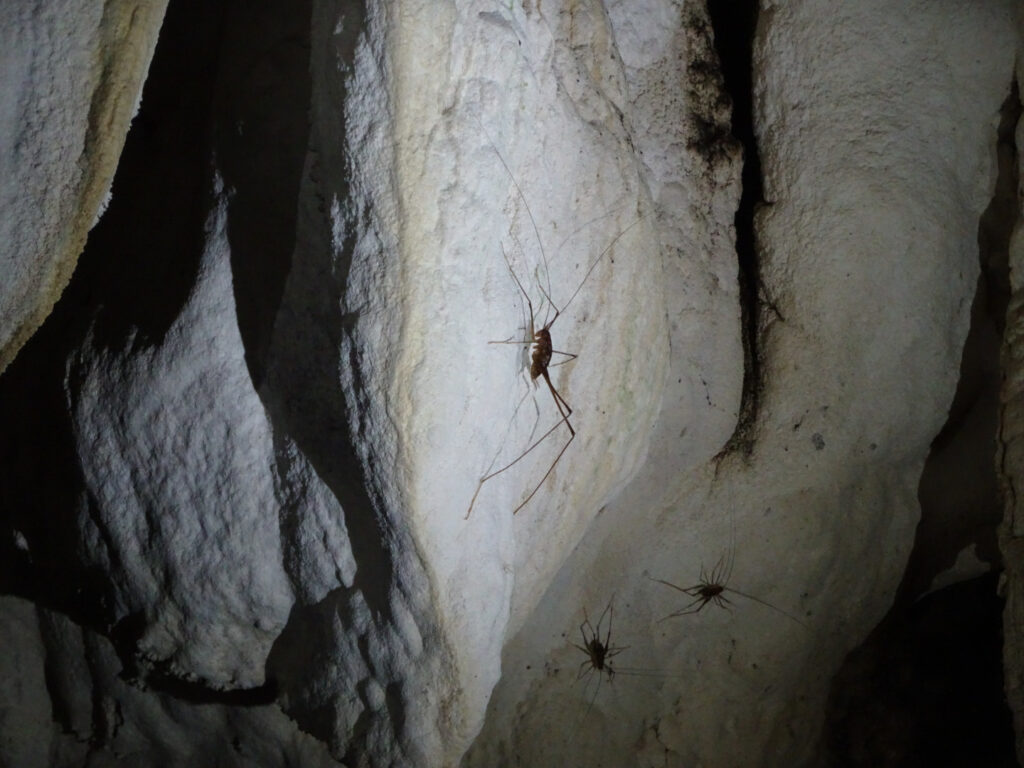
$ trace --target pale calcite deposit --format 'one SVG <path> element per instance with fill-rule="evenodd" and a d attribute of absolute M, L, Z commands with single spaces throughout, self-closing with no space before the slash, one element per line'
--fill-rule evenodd
<path fill-rule="evenodd" d="M 104 207 L 131 118 L 135 112 L 168 0 L 79 0 L 57 3 L 16 0 L 0 7 L 0 65 L 4 86 L 0 91 L 0 265 L 0 373 L 46 317 L 68 283 L 88 233 Z"/>
<path fill-rule="evenodd" d="M 754 39 L 754 118 L 766 198 L 754 216 L 759 273 L 756 371 L 745 354 L 735 228 L 744 153 L 730 134 L 730 106 L 703 2 L 283 2 L 189 17 L 168 11 L 166 78 L 185 33 L 209 40 L 210 94 L 194 117 L 204 138 L 172 184 L 198 189 L 188 209 L 143 208 L 155 232 L 195 231 L 195 240 L 165 254 L 132 207 L 113 201 L 81 287 L 0 381 L 0 434 L 31 435 L 36 424 L 52 429 L 69 508 L 39 510 L 29 489 L 52 475 L 26 461 L 2 493 L 11 597 L 1 600 L 7 688 L 0 701 L 3 759 L 25 765 L 137 762 L 132 764 L 501 766 L 797 766 L 818 760 L 826 697 L 834 671 L 890 606 L 914 538 L 921 468 L 953 398 L 978 270 L 977 224 L 993 193 L 995 132 L 1019 45 L 1013 3 L 765 3 Z M 528 301 L 560 351 L 577 356 L 549 371 L 577 433 L 572 442 L 549 388 L 527 376 Z M 691 587 L 704 573 L 775 608 L 726 592 L 731 606 L 661 621 L 693 599 L 652 580 Z M 124 163 L 136 177 L 160 160 L 177 106 L 154 95 L 148 137 Z M 144 277 L 172 258 L 176 283 L 146 282 L 167 322 L 154 324 L 136 287 L 102 271 L 125 251 Z M 615 656 L 586 659 L 596 625 Z M 48 377 L 34 405 L 31 364 Z M 615 680 L 587 664 L 611 661 Z"/>
<path fill-rule="evenodd" d="M 632 484 L 604 508 L 503 655 L 504 677 L 493 695 L 487 723 L 471 754 L 470 765 L 636 764 L 641 765 L 802 765 L 815 758 L 829 683 L 841 660 L 886 612 L 903 572 L 918 516 L 917 486 L 930 442 L 942 426 L 952 399 L 978 271 L 977 223 L 993 192 L 996 125 L 1011 84 L 1016 40 L 1012 5 L 958 6 L 916 3 L 896 11 L 886 3 L 835 5 L 802 1 L 762 9 L 754 55 L 756 124 L 767 198 L 756 219 L 764 303 L 761 352 L 764 375 L 750 456 L 735 453 L 688 469 L 679 454 L 707 434 L 667 426 L 681 417 L 667 398 L 645 464 Z M 733 594 L 729 613 L 710 605 L 700 614 L 659 622 L 691 598 L 645 579 L 646 574 L 688 587 L 722 558 L 732 562 L 731 585 L 801 618 L 807 626 Z M 574 683 L 584 657 L 579 624 L 612 604 L 614 608 L 613 646 L 629 646 L 613 659 L 621 674 L 599 686 L 596 673 Z M 674 359 L 695 350 L 672 340 Z M 718 404 L 699 390 L 690 403 Z M 700 314 L 687 318 L 691 328 L 707 321 Z"/>

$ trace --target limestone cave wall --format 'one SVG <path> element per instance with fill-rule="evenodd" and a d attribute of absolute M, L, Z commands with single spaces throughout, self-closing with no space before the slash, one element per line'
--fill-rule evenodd
<path fill-rule="evenodd" d="M 2 33 L 0 119 L 5 266 L 0 352 L 0 564 L 0 763 L 14 765 L 686 766 L 909 765 L 969 729 L 992 750 L 966 754 L 966 764 L 1014 765 L 1011 720 L 1021 734 L 1016 392 L 1020 4 L 941 2 L 515 2 L 169 0 L 59 14 L 43 3 L 18 3 Z M 980 659 L 958 697 L 921 694 L 936 685 L 933 648 L 960 647 Z M 531 376 L 530 341 L 549 331 L 554 357 Z"/>

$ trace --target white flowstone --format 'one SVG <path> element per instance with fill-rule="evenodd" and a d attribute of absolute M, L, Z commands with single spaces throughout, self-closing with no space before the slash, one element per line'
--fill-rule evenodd
<path fill-rule="evenodd" d="M 767 202 L 756 219 L 763 295 L 779 312 L 762 307 L 764 384 L 750 458 L 735 454 L 690 469 L 677 458 L 683 447 L 703 436 L 667 426 L 680 417 L 667 398 L 645 463 L 636 480 L 607 506 L 557 573 L 543 599 L 504 650 L 502 679 L 467 765 L 639 764 L 644 765 L 797 765 L 814 756 L 830 680 L 843 657 L 885 613 L 902 573 L 918 514 L 916 488 L 930 442 L 942 425 L 954 390 L 978 268 L 977 225 L 995 180 L 992 152 L 1000 107 L 1010 88 L 1015 42 L 1011 3 L 953 9 L 920 3 L 898 10 L 879 2 L 845 7 L 802 1 L 763 9 L 755 49 L 756 117 Z M 733 593 L 730 613 L 709 604 L 700 614 L 659 622 L 692 598 L 643 578 L 648 574 L 688 588 L 722 559 L 731 585 L 801 619 L 806 626 Z M 612 661 L 621 674 L 599 685 L 596 671 L 574 683 L 585 658 L 579 624 L 614 606 L 613 646 L 626 646 Z M 672 336 L 673 359 L 694 353 Z M 643 668 L 644 677 L 626 677 L 628 667 Z"/>
<path fill-rule="evenodd" d="M 101 3 L 79 0 L 57 3 L 18 1 L 0 7 L 0 130 L 0 273 L 0 372 L 50 312 L 70 278 L 89 231 L 105 207 L 110 185 L 131 119 L 136 108 L 168 0 L 107 0 Z"/>
<path fill-rule="evenodd" d="M 85 480 L 96 505 L 98 522 L 89 516 L 85 536 L 94 558 L 107 569 L 117 593 L 116 617 L 145 616 L 145 629 L 136 649 L 147 661 L 162 663 L 169 672 L 219 688 L 262 686 L 266 656 L 285 624 L 294 598 L 281 549 L 281 497 L 270 425 L 249 377 L 235 317 L 226 227 L 227 197 L 220 189 L 218 208 L 210 215 L 206 246 L 192 296 L 158 348 L 132 343 L 125 350 L 111 351 L 87 344 L 69 369 L 68 390 Z M 302 584 L 317 597 L 338 586 L 335 573 L 351 583 L 354 569 L 345 542 L 325 540 L 330 567 L 312 575 L 313 584 Z M 304 561 L 322 554 L 308 541 Z M 329 496 L 319 501 L 338 507 Z"/>
<path fill-rule="evenodd" d="M 552 576 L 596 514 L 641 464 L 669 362 L 663 267 L 657 235 L 658 216 L 636 155 L 626 149 L 632 137 L 622 66 L 605 17 L 576 19 L 577 54 L 567 53 L 567 16 L 555 19 L 468 4 L 444 20 L 451 46 L 440 54 L 419 38 L 402 42 L 408 57 L 398 81 L 397 166 L 402 185 L 401 263 L 406 312 L 403 342 L 393 378 L 394 411 L 405 459 L 410 521 L 434 585 L 442 626 L 453 640 L 463 696 L 460 733 L 470 736 L 478 729 L 490 690 L 498 677 L 502 644 L 527 618 Z M 530 312 L 516 277 L 532 303 L 535 329 L 549 321 L 554 347 L 578 357 L 550 370 L 554 386 L 573 408 L 571 420 L 577 434 L 543 485 L 515 516 L 511 513 L 536 489 L 571 436 L 543 379 L 532 385 L 525 370 L 528 345 L 488 343 L 529 338 Z M 435 38 L 440 21 L 430 3 L 403 18 L 401 26 Z M 437 55 L 447 56 L 450 79 L 421 77 Z M 479 486 L 479 479 L 514 461 L 554 426 L 554 431 L 517 464 Z"/>
<path fill-rule="evenodd" d="M 80 512 L 83 558 L 107 573 L 122 645 L 40 608 L 35 623 L 22 600 L 0 600 L 21 665 L 0 713 L 0 733 L 27 765 L 41 764 L 42 747 L 14 735 L 30 720 L 56 751 L 81 749 L 56 736 L 37 688 L 44 658 L 59 660 L 52 691 L 70 731 L 120 755 L 148 748 L 173 765 L 238 748 L 248 765 L 325 764 L 328 756 L 357 765 L 797 765 L 814 757 L 829 682 L 841 660 L 887 610 L 913 538 L 921 464 L 952 399 L 978 266 L 977 221 L 991 194 L 995 124 L 1013 74 L 1012 2 L 969 5 L 795 2 L 763 8 L 755 46 L 756 120 L 767 200 L 756 218 L 762 287 L 761 386 L 747 452 L 722 452 L 738 423 L 744 374 L 734 226 L 742 158 L 732 139 L 704 5 L 667 2 L 496 3 L 370 2 L 363 11 L 338 0 L 312 7 L 310 136 L 298 195 L 295 240 L 259 387 L 247 366 L 231 271 L 254 260 L 231 250 L 232 192 L 216 182 L 194 289 L 164 338 L 104 347 L 93 335 L 67 364 L 66 389 L 85 486 Z M 577 357 L 550 370 L 553 385 L 573 408 L 570 444 L 553 394 L 527 376 L 529 311 L 511 268 L 558 349 Z M 704 568 L 780 611 L 726 592 L 733 606 L 660 622 L 691 599 L 650 579 L 693 586 Z M 275 705 L 194 704 L 113 680 L 127 652 L 145 681 L 185 684 L 208 695 L 271 694 Z M 617 649 L 615 683 L 587 667 L 581 623 Z M 95 723 L 124 723 L 98 735 Z"/>

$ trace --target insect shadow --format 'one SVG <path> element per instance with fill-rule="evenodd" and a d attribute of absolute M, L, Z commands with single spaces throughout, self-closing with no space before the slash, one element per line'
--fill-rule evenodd
<path fill-rule="evenodd" d="M 750 600 L 768 608 L 807 628 L 807 624 L 798 618 L 782 609 L 758 597 L 729 586 L 735 560 L 735 532 L 727 554 L 722 555 L 709 573 L 701 566 L 698 584 L 686 588 L 662 579 L 658 579 L 646 574 L 648 579 L 672 588 L 694 599 L 681 608 L 658 621 L 664 621 L 676 617 L 698 613 L 709 603 L 730 611 L 733 604 L 724 593 L 728 593 Z"/>
<path fill-rule="evenodd" d="M 504 158 L 491 144 L 525 208 L 541 254 L 547 288 L 542 280 L 537 280 L 543 299 L 539 305 L 544 309 L 545 319 L 538 329 L 533 304 L 502 245 L 502 254 L 514 282 L 526 302 L 529 315 L 529 325 L 527 338 L 519 340 L 510 339 L 487 342 L 491 344 L 505 344 L 531 347 L 530 376 L 535 385 L 538 378 L 543 378 L 559 412 L 560 419 L 508 464 L 481 477 L 465 514 L 465 519 L 469 518 L 481 490 L 486 482 L 512 468 L 538 447 L 564 423 L 570 434 L 541 478 L 512 512 L 516 514 L 528 504 L 550 475 L 577 435 L 570 418 L 574 410 L 553 384 L 548 369 L 576 359 L 576 354 L 554 349 L 550 330 L 578 295 L 595 269 L 623 236 L 644 219 L 639 217 L 616 235 L 591 263 L 573 292 L 560 308 L 551 297 L 550 271 L 542 240 L 528 201 Z M 557 363 L 550 362 L 555 354 L 565 357 Z M 554 311 L 553 316 L 547 317 L 550 310 Z"/>

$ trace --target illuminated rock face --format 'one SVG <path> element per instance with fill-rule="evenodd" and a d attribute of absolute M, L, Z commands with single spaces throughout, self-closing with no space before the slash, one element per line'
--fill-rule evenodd
<path fill-rule="evenodd" d="M 88 232 L 102 212 L 130 121 L 136 108 L 168 0 L 108 0 L 102 3 L 74 0 L 60 4 L 21 2 L 6 4 L 0 11 L 0 63 L 4 85 L 0 100 L 0 258 L 0 373 L 49 313 L 70 279 Z"/>
<path fill-rule="evenodd" d="M 97 752 L 156 754 L 154 765 L 236 760 L 248 765 L 690 765 L 800 765 L 816 756 L 831 676 L 891 604 L 914 538 L 922 466 L 954 396 L 978 270 L 978 220 L 993 195 L 995 127 L 1012 78 L 1016 36 L 1010 2 L 961 11 L 862 3 L 837 15 L 834 4 L 792 3 L 763 10 L 753 44 L 753 116 L 764 189 L 752 197 L 710 22 L 702 4 L 490 4 L 279 2 L 260 7 L 172 4 L 109 206 L 64 301 L 0 381 L 1 459 L 13 478 L 0 497 L 6 536 L 5 677 L 20 682 L 2 698 L 5 758 L 25 766 Z M 696 586 L 703 574 L 729 588 L 695 614 L 659 621 L 696 599 L 653 580 Z M 556 351 L 547 381 L 529 374 L 528 328 L 549 328 Z"/>

